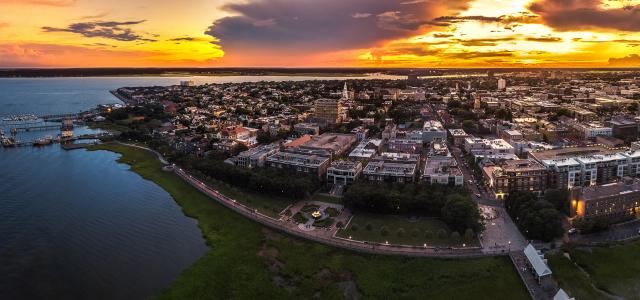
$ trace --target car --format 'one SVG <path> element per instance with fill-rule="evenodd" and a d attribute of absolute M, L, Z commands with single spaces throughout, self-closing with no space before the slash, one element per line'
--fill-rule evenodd
<path fill-rule="evenodd" d="M 477 193 L 474 195 L 479 198 L 481 197 L 481 194 Z"/>
<path fill-rule="evenodd" d="M 577 229 L 576 228 L 572 228 L 568 230 L 568 234 L 573 234 L 577 233 Z"/>

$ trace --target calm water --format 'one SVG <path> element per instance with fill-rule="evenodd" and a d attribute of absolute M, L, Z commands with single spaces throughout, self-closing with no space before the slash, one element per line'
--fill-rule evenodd
<path fill-rule="evenodd" d="M 39 148 L 27 147 L 8 149 L 0 148 L 0 299 L 138 299 L 150 297 L 169 285 L 182 271 L 205 253 L 207 249 L 195 220 L 184 216 L 170 195 L 158 186 L 129 171 L 129 166 L 115 162 L 119 155 L 107 151 L 89 152 L 85 150 L 63 151 L 56 145 Z M 0 79 L 0 114 L 27 113 L 57 113 L 72 112 L 93 107 L 97 104 L 118 102 L 107 91 L 126 79 L 89 79 Z M 27 140 L 40 136 L 58 134 L 53 132 L 20 133 L 18 139 Z M 80 134 L 88 129 L 79 129 Z"/>

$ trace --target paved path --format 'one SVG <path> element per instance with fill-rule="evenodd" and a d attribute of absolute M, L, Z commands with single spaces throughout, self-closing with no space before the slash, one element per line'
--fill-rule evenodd
<path fill-rule="evenodd" d="M 594 245 L 612 243 L 630 241 L 640 239 L 640 219 L 620 224 L 612 225 L 605 231 L 588 234 L 581 234 L 569 235 L 569 242 L 585 245 Z"/>
<path fill-rule="evenodd" d="M 526 287 L 531 297 L 536 300 L 549 300 L 553 298 L 549 293 L 545 292 L 540 285 L 539 285 L 527 263 L 527 259 L 523 251 L 512 251 L 509 255 L 513 263 L 516 268 L 518 273 Z"/>
<path fill-rule="evenodd" d="M 494 210 L 496 214 L 496 218 L 491 220 L 487 220 L 485 226 L 485 230 L 482 235 L 481 241 L 483 245 L 483 251 L 487 251 L 492 252 L 496 250 L 507 252 L 519 250 L 523 250 L 528 243 L 512 220 L 508 215 L 504 208 L 484 205 L 478 205 L 482 208 L 486 208 Z"/>
<path fill-rule="evenodd" d="M 380 254 L 393 255 L 418 256 L 441 257 L 461 257 L 459 258 L 501 255 L 507 254 L 500 251 L 481 251 L 480 249 L 442 248 L 411 246 L 388 245 L 384 244 L 348 240 L 339 238 L 334 238 L 331 231 L 327 230 L 322 230 L 304 231 L 299 229 L 296 224 L 290 221 L 272 218 L 221 194 L 180 168 L 175 168 L 175 173 L 187 182 L 208 196 L 225 206 L 253 220 L 271 228 L 285 232 L 298 237 L 315 241 L 328 245 L 357 251 Z"/>

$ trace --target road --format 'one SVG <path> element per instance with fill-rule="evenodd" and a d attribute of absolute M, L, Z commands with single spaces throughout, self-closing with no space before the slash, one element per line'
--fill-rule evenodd
<path fill-rule="evenodd" d="M 455 146 L 450 145 L 451 152 L 458 163 L 465 179 L 465 187 L 473 194 L 473 198 L 478 204 L 481 210 L 489 209 L 494 211 L 496 219 L 486 220 L 485 227 L 485 231 L 482 235 L 483 250 L 487 251 L 493 251 L 497 250 L 509 252 L 510 251 L 522 250 L 527 244 L 527 242 L 503 207 L 503 202 L 497 200 L 493 194 L 488 189 L 483 186 L 479 185 L 470 167 L 462 156 L 462 150 Z"/>
<path fill-rule="evenodd" d="M 636 239 L 640 239 L 640 223 L 639 219 L 634 221 L 628 222 L 611 226 L 605 231 L 588 234 L 579 234 L 569 235 L 569 241 L 574 243 L 583 244 L 590 244 L 611 243 Z"/>

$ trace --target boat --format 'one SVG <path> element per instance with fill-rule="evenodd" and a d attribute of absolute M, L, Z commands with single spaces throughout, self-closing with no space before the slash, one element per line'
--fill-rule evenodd
<path fill-rule="evenodd" d="M 3 137 L 2 142 L 3 147 L 14 147 L 15 145 L 13 139 L 9 138 L 4 138 Z"/>
<path fill-rule="evenodd" d="M 35 146 L 42 146 L 51 144 L 53 142 L 53 138 L 51 136 L 48 136 L 44 137 L 37 139 L 34 143 Z"/>
<path fill-rule="evenodd" d="M 16 115 L 3 118 L 2 120 L 6 122 L 19 122 L 32 121 L 36 121 L 40 119 L 36 116 L 32 114 L 23 114 L 21 115 Z"/>

